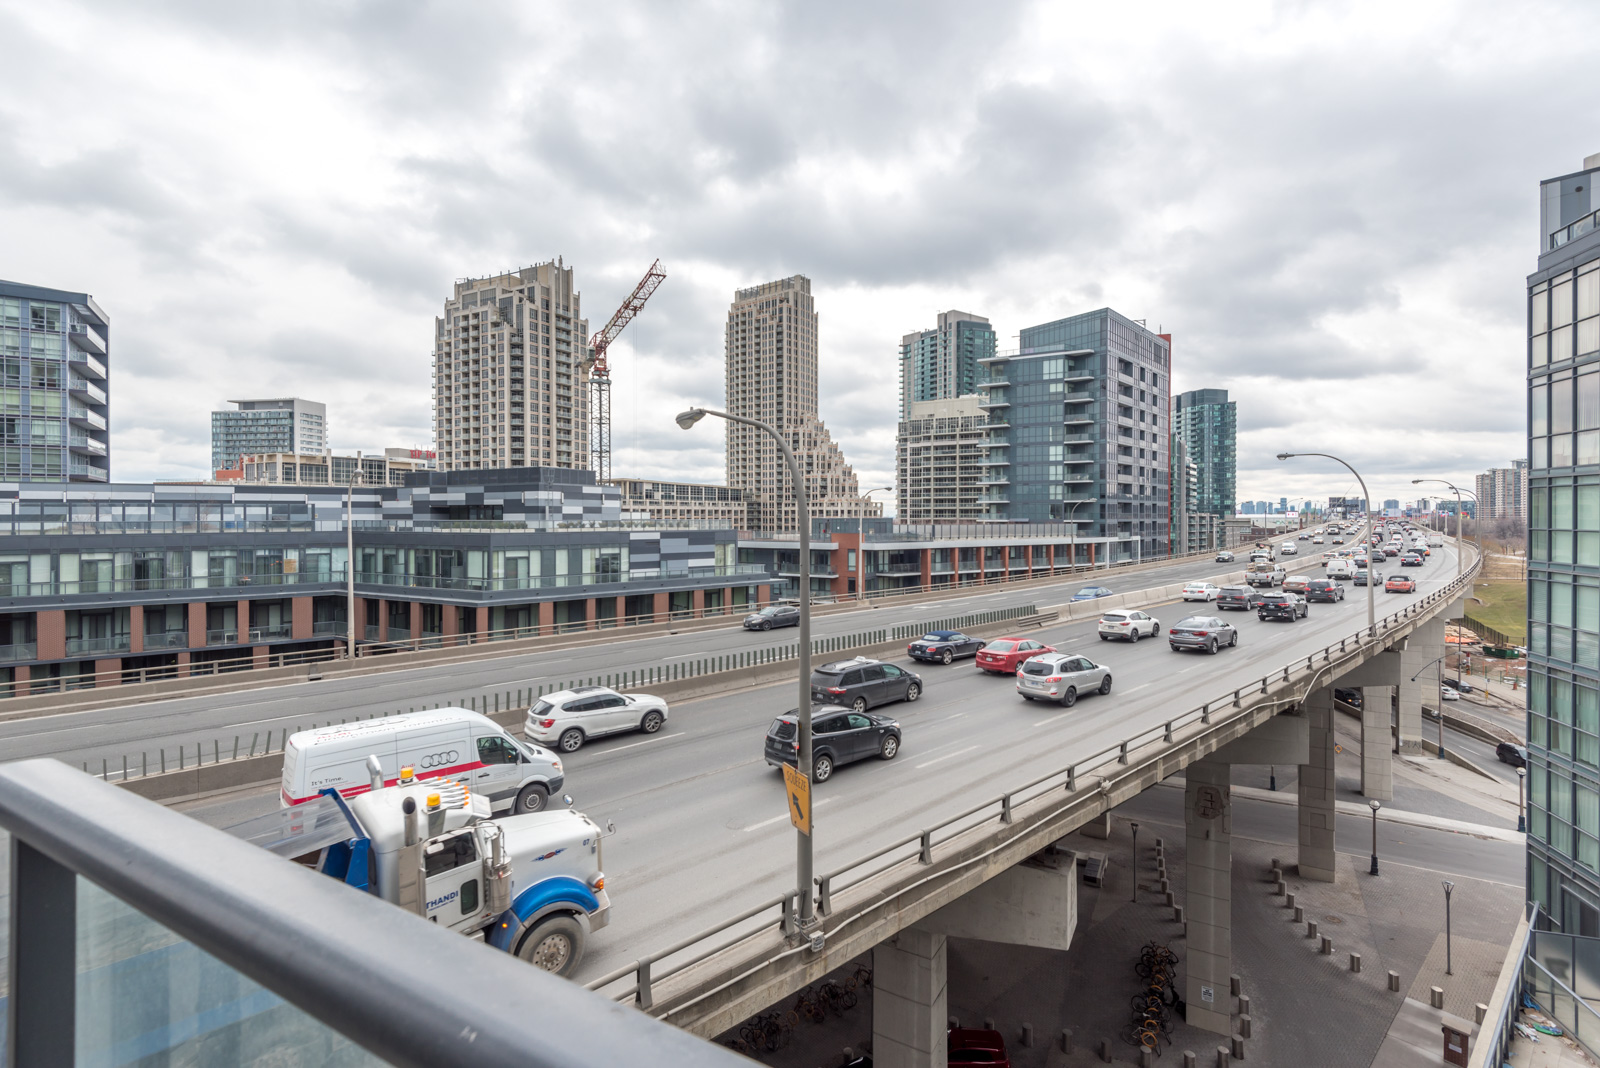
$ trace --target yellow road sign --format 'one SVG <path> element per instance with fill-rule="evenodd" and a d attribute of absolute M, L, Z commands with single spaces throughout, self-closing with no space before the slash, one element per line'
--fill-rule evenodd
<path fill-rule="evenodd" d="M 809 779 L 795 767 L 785 764 L 783 768 L 789 814 L 792 824 L 803 834 L 811 836 L 811 804 Z"/>

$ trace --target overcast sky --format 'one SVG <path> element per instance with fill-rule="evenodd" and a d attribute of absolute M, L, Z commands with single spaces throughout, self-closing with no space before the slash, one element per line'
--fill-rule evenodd
<path fill-rule="evenodd" d="M 1282 448 L 1337 452 L 1363 471 L 1374 499 L 1416 497 L 1411 477 L 1465 478 L 1524 454 L 1522 290 L 1538 251 L 1536 185 L 1600 151 L 1593 57 L 1600 5 L 1516 3 L 1039 4 L 905 3 L 502 5 L 330 2 L 0 3 L 0 278 L 92 293 L 113 319 L 112 476 L 120 481 L 203 476 L 209 464 L 209 412 L 231 397 L 293 394 L 327 403 L 335 449 L 430 446 L 431 330 L 453 280 L 565 256 L 596 329 L 657 256 L 669 277 L 613 351 L 617 474 L 723 480 L 722 435 L 707 424 L 685 434 L 671 420 L 685 404 L 723 402 L 722 321 L 735 288 L 799 272 L 811 277 L 820 317 L 822 416 L 867 487 L 892 483 L 898 339 L 951 307 L 989 316 L 1009 348 L 1020 328 L 1107 305 L 1173 335 L 1175 388 L 1227 387 L 1239 404 L 1240 498 L 1355 493 L 1354 481 L 1326 461 L 1274 461 Z"/>

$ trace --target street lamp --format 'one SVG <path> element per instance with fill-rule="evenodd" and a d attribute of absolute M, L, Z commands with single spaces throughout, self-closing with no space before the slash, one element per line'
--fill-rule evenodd
<path fill-rule="evenodd" d="M 675 416 L 679 427 L 687 431 L 707 415 L 754 428 L 769 435 L 778 445 L 791 475 L 796 502 L 799 557 L 798 577 L 799 591 L 797 718 L 799 723 L 797 770 L 809 779 L 812 771 L 812 736 L 810 606 L 810 542 L 808 500 L 801 472 L 788 441 L 773 427 L 760 421 L 709 409 L 691 408 Z M 804 930 L 816 924 L 812 893 L 814 852 L 812 836 L 797 829 L 796 877 L 799 927 Z"/>
<path fill-rule="evenodd" d="M 1372 848 L 1369 874 L 1373 876 L 1379 875 L 1379 864 L 1377 850 L 1377 817 L 1381 805 L 1377 799 L 1369 799 L 1372 816 Z"/>
<path fill-rule="evenodd" d="M 1132 902 L 1137 903 L 1138 878 L 1137 869 L 1137 836 L 1139 825 L 1137 821 L 1130 821 L 1132 836 L 1132 858 L 1130 868 L 1132 875 Z"/>
<path fill-rule="evenodd" d="M 1438 717 L 1438 757 L 1445 760 L 1445 750 L 1443 728 L 1442 669 L 1436 672 L 1436 710 Z M 1449 654 L 1431 660 L 1409 679 L 1414 682 L 1430 667 L 1443 661 Z"/>
<path fill-rule="evenodd" d="M 1449 880 L 1441 880 L 1446 900 L 1446 932 L 1447 960 L 1446 975 L 1453 975 L 1451 949 L 1451 926 L 1450 922 L 1451 902 L 1451 896 L 1454 886 L 1453 882 Z"/>
<path fill-rule="evenodd" d="M 353 488 L 362 478 L 362 453 L 358 451 L 350 480 L 347 486 L 346 505 L 347 549 L 347 591 L 347 639 L 346 658 L 353 658 L 357 657 L 355 597 L 355 560 L 353 546 Z"/>
<path fill-rule="evenodd" d="M 857 570 L 857 601 L 865 601 L 864 566 L 864 524 L 865 514 L 864 509 L 858 519 Z M 867 490 L 859 495 L 864 498 L 869 498 L 872 493 L 881 492 L 893 492 L 893 487 L 881 487 Z"/>
<path fill-rule="evenodd" d="M 1517 832 L 1526 833 L 1525 808 L 1525 793 L 1526 767 L 1519 767 L 1515 770 L 1518 777 L 1519 792 L 1518 815 Z"/>
<path fill-rule="evenodd" d="M 1361 486 L 1366 507 L 1365 512 L 1367 518 L 1366 529 L 1363 540 L 1370 541 L 1370 533 L 1373 528 L 1371 498 L 1363 479 L 1347 462 L 1330 454 L 1320 453 L 1293 453 L 1285 452 L 1277 454 L 1277 458 L 1281 461 L 1297 457 L 1320 457 L 1330 459 L 1346 467 L 1357 479 Z M 1369 636 L 1375 635 L 1375 611 L 1373 597 L 1373 583 L 1369 566 L 1369 578 L 1366 586 L 1367 618 Z"/>
<path fill-rule="evenodd" d="M 1463 571 L 1462 541 L 1464 517 L 1461 496 L 1464 492 L 1472 496 L 1475 502 L 1475 512 L 1479 510 L 1477 495 L 1471 491 L 1463 490 L 1447 480 L 1441 479 L 1419 479 L 1411 480 L 1414 485 L 1426 482 L 1444 484 L 1455 492 L 1457 500 L 1456 523 L 1456 543 L 1458 562 L 1457 575 L 1458 579 Z M 1481 523 L 1475 522 L 1475 531 L 1480 559 L 1482 554 L 1481 539 Z"/>

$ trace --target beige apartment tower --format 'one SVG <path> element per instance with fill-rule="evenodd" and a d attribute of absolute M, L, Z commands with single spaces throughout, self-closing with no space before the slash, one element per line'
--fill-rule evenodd
<path fill-rule="evenodd" d="M 439 470 L 521 467 L 590 468 L 590 434 L 588 418 L 588 324 L 581 314 L 581 297 L 573 283 L 573 271 L 558 260 L 495 276 L 458 280 L 441 316 L 436 319 L 434 394 L 434 417 Z"/>
<path fill-rule="evenodd" d="M 728 315 L 725 340 L 727 405 L 729 413 L 763 421 L 786 435 L 802 469 L 812 518 L 880 516 L 882 505 L 860 498 L 857 478 L 818 416 L 818 320 L 808 278 L 798 275 L 737 291 Z M 744 493 L 752 530 L 792 533 L 797 527 L 792 480 L 778 448 L 768 434 L 730 422 L 727 427 L 727 486 Z"/>

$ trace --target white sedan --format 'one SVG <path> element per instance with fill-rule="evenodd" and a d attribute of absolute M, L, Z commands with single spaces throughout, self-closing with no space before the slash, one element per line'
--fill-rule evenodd
<path fill-rule="evenodd" d="M 1199 601 L 1208 602 L 1215 601 L 1218 595 L 1219 589 L 1216 585 L 1206 582 L 1191 582 L 1182 589 L 1182 600 L 1187 601 Z"/>

